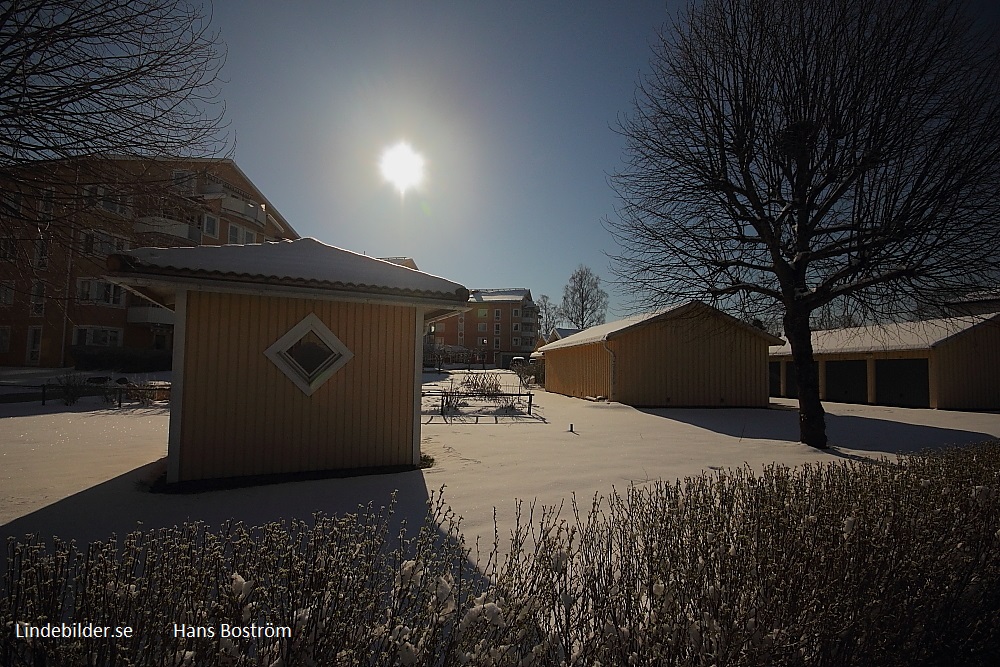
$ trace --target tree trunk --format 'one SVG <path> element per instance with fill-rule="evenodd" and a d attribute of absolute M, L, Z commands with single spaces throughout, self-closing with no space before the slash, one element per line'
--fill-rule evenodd
<path fill-rule="evenodd" d="M 825 412 L 820 400 L 818 367 L 814 362 L 808 313 L 798 313 L 789 308 L 784 318 L 784 330 L 791 348 L 797 386 L 799 407 L 800 442 L 821 449 L 826 449 L 828 445 L 826 433 Z"/>

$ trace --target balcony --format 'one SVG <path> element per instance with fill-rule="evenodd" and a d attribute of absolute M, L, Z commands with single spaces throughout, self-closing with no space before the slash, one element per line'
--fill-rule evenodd
<path fill-rule="evenodd" d="M 266 225 L 267 216 L 263 206 L 232 197 L 227 196 L 222 199 L 221 204 L 223 211 L 233 213 L 243 218 L 254 222 L 262 226 Z"/>
<path fill-rule="evenodd" d="M 174 325 L 174 312 L 165 308 L 157 306 L 130 306 L 127 311 L 127 322 L 131 324 L 170 325 Z"/>
<path fill-rule="evenodd" d="M 148 216 L 136 220 L 135 232 L 140 233 L 154 233 L 165 234 L 200 244 L 201 240 L 201 231 L 197 228 L 182 221 L 169 218 L 154 216 Z"/>

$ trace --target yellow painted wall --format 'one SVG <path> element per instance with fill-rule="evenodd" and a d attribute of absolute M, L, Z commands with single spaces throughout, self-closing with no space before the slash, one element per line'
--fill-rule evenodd
<path fill-rule="evenodd" d="M 610 356 L 600 343 L 557 349 L 545 352 L 545 387 L 547 391 L 578 397 L 597 396 L 610 397 Z"/>
<path fill-rule="evenodd" d="M 745 328 L 731 323 L 722 318 L 698 314 L 652 323 L 629 330 L 608 342 L 616 357 L 615 401 L 637 406 L 735 406 L 766 407 L 768 403 L 768 342 Z"/>
<path fill-rule="evenodd" d="M 188 292 L 179 461 L 179 481 L 266 474 L 413 464 L 416 312 L 412 307 L 204 292 Z M 303 394 L 264 354 L 264 350 L 310 313 L 315 313 L 355 356 L 310 397 Z"/>
<path fill-rule="evenodd" d="M 614 360 L 601 343 L 545 351 L 546 390 L 573 396 L 605 396 L 622 403 L 638 406 L 741 406 L 766 407 L 768 403 L 768 340 L 722 318 L 697 314 L 638 326 L 607 341 L 607 346 L 614 354 Z M 614 386 L 612 386 L 612 362 L 614 366 Z"/>
<path fill-rule="evenodd" d="M 937 407 L 943 409 L 1000 410 L 1000 322 L 987 322 L 938 345 L 931 352 L 937 391 Z"/>

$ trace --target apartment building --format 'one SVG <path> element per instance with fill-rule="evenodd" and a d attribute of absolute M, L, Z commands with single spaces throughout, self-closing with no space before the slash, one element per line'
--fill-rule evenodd
<path fill-rule="evenodd" d="M 83 158 L 29 164 L 0 181 L 0 366 L 73 367 L 73 352 L 106 348 L 171 351 L 173 340 L 173 313 L 102 279 L 107 255 L 133 248 L 262 243 L 270 240 L 297 239 L 297 233 L 231 159 L 186 159 Z"/>
<path fill-rule="evenodd" d="M 506 368 L 514 357 L 521 356 L 527 358 L 534 349 L 538 330 L 539 310 L 534 303 L 529 289 L 521 288 L 506 289 L 475 289 L 470 291 L 469 310 L 431 324 L 435 345 L 463 348 L 471 354 L 474 361 L 487 363 Z"/>

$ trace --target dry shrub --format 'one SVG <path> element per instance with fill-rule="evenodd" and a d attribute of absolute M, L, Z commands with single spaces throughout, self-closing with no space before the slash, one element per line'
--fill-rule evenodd
<path fill-rule="evenodd" d="M 32 539 L 11 545 L 0 623 L 91 620 L 137 628 L 130 641 L 18 640 L 5 633 L 0 658 L 3 665 L 155 664 L 160 665 L 586 665 L 989 665 L 1000 650 L 1000 443 L 989 443 L 887 461 L 730 471 L 634 488 L 595 499 L 589 508 L 529 508 L 517 518 L 507 556 L 501 556 L 499 535 L 484 559 L 464 545 L 456 519 L 438 494 L 432 497 L 427 521 L 414 533 L 390 534 L 391 509 L 248 529 L 237 524 L 215 533 L 198 524 L 130 535 L 118 546 L 112 541 L 80 550 L 62 543 L 49 548 Z M 169 631 L 174 622 L 215 627 L 222 623 L 292 627 L 292 639 L 176 639 Z"/>

